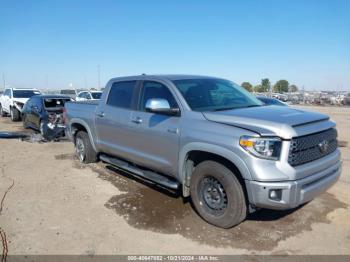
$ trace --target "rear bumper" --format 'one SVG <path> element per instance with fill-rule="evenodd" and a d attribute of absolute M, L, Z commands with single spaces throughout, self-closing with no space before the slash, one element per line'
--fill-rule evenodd
<path fill-rule="evenodd" d="M 310 201 L 331 187 L 340 177 L 342 166 L 341 160 L 338 160 L 335 164 L 317 173 L 302 179 L 293 181 L 273 182 L 263 182 L 246 180 L 246 185 L 250 204 L 257 207 L 282 210 L 294 208 L 302 204 Z M 275 199 L 271 197 L 272 191 L 278 192 Z"/>

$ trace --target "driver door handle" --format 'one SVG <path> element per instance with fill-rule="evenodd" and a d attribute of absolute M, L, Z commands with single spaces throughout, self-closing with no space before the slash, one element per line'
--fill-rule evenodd
<path fill-rule="evenodd" d="M 132 118 L 131 121 L 137 124 L 141 124 L 142 123 L 142 119 L 139 117 L 134 117 L 136 118 Z"/>
<path fill-rule="evenodd" d="M 100 112 L 96 115 L 99 117 L 104 117 L 105 115 L 105 113 L 104 112 Z"/>

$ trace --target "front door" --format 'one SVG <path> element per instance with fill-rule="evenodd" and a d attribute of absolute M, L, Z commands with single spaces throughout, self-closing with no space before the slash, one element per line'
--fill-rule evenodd
<path fill-rule="evenodd" d="M 172 108 L 177 108 L 179 107 L 175 97 L 167 86 L 159 82 L 151 81 L 144 81 L 141 90 L 138 108 L 132 112 L 130 121 L 132 126 L 130 134 L 129 134 L 132 138 L 129 145 L 134 149 L 135 162 L 152 169 L 166 174 L 175 176 L 177 173 L 177 167 L 179 150 L 180 134 L 180 116 L 172 116 L 147 112 L 146 113 L 145 106 L 148 99 L 155 98 L 159 98 L 166 99 Z"/>

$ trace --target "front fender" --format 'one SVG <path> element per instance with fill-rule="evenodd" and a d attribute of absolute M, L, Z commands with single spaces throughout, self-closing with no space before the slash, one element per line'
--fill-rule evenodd
<path fill-rule="evenodd" d="M 233 152 L 225 148 L 216 145 L 199 142 L 194 142 L 185 145 L 180 151 L 179 158 L 179 164 L 178 168 L 179 172 L 179 177 L 184 184 L 186 174 L 185 163 L 187 156 L 190 151 L 201 151 L 218 155 L 226 159 L 232 163 L 237 167 L 241 174 L 244 179 L 248 180 L 252 180 L 252 177 L 248 168 L 243 160 L 237 155 Z"/>

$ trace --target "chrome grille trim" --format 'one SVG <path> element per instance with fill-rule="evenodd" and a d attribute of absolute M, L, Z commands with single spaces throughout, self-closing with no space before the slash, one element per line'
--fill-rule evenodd
<path fill-rule="evenodd" d="M 337 132 L 335 128 L 332 128 L 321 132 L 308 135 L 300 137 L 293 138 L 291 141 L 289 153 L 288 158 L 288 163 L 292 166 L 296 166 L 304 164 L 321 158 L 333 152 L 337 149 Z M 327 148 L 322 150 L 320 144 L 325 142 L 325 140 L 327 144 Z"/>

